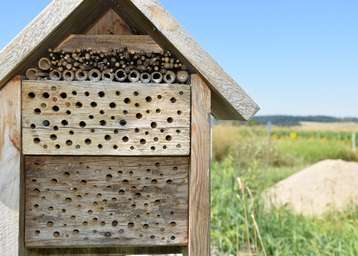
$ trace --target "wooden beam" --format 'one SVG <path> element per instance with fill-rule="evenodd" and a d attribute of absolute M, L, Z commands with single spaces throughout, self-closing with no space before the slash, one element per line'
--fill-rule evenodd
<path fill-rule="evenodd" d="M 127 47 L 131 51 L 135 52 L 142 51 L 146 51 L 158 53 L 162 53 L 163 49 L 149 36 L 143 35 L 81 35 L 75 34 L 71 35 L 56 48 L 57 50 L 72 51 L 75 49 L 87 48 L 91 48 L 95 50 L 103 51 L 107 51 L 109 49 L 115 49 Z"/>
<path fill-rule="evenodd" d="M 206 256 L 210 255 L 210 171 L 211 149 L 211 128 L 210 124 L 211 104 L 211 92 L 205 81 L 199 75 L 192 75 L 192 130 L 191 153 L 191 167 L 189 176 L 189 231 L 188 256 Z"/>
<path fill-rule="evenodd" d="M 142 254 L 151 255 L 173 256 L 172 252 L 173 253 L 180 253 L 183 247 L 173 246 L 163 246 L 159 247 L 149 247 L 141 248 L 143 247 L 127 248 L 82 248 L 60 249 L 33 249 L 29 250 L 29 254 L 25 256 L 45 256 L 49 255 L 54 256 L 99 256 L 108 255 L 112 256 L 135 255 L 140 255 L 145 256 Z"/>
<path fill-rule="evenodd" d="M 21 81 L 17 76 L 4 86 L 0 91 L 0 254 L 13 255 L 17 255 L 19 232 L 19 210 L 20 184 L 20 168 L 21 146 Z"/>

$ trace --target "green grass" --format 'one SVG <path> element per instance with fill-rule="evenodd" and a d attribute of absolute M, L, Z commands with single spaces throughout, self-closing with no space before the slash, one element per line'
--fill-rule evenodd
<path fill-rule="evenodd" d="M 320 139 L 309 136 L 293 139 L 289 137 L 274 139 L 269 143 L 264 129 L 260 128 L 234 127 L 221 127 L 214 129 L 214 147 L 216 160 L 213 165 L 212 174 L 212 230 L 213 246 L 218 255 L 237 255 L 241 251 L 256 253 L 260 255 L 300 256 L 305 255 L 350 255 L 354 256 L 358 255 L 358 210 L 348 210 L 344 213 L 333 213 L 320 219 L 298 216 L 286 209 L 265 210 L 261 201 L 262 192 L 274 184 L 300 170 L 306 166 L 323 159 L 336 159 L 357 160 L 357 155 L 351 151 L 349 141 Z M 229 137 L 230 139 L 219 139 Z"/>

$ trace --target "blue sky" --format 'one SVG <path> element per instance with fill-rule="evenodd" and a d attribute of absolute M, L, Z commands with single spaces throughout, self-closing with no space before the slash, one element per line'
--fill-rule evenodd
<path fill-rule="evenodd" d="M 230 0 L 210 1 L 198 0 L 194 1 L 184 0 L 179 1 L 161 0 L 168 9 L 183 25 L 239 83 L 262 107 L 260 114 L 286 114 L 311 115 L 320 114 L 340 116 L 358 116 L 358 1 L 352 0 L 269 0 Z M 47 0 L 18 0 L 2 2 L 0 21 L 0 49 L 4 46 L 34 17 L 51 1 Z"/>

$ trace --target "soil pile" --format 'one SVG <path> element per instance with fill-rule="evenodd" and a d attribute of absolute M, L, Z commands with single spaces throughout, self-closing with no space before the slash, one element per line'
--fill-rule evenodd
<path fill-rule="evenodd" d="M 358 206 L 358 163 L 348 162 L 340 160 L 324 160 L 313 165 L 301 171 L 278 183 L 268 190 L 265 194 L 265 201 L 271 206 L 279 207 L 286 206 L 290 208 L 296 213 L 311 216 L 320 216 L 329 211 L 341 211 L 353 206 Z"/>

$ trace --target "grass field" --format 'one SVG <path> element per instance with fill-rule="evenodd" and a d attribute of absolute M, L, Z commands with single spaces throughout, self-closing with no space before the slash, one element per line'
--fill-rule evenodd
<path fill-rule="evenodd" d="M 285 209 L 264 210 L 260 199 L 263 191 L 283 179 L 311 164 L 324 159 L 341 159 L 353 161 L 358 161 L 358 155 L 351 150 L 350 130 L 336 130 L 332 131 L 314 130 L 298 128 L 274 128 L 270 139 L 264 127 L 258 127 L 217 125 L 214 129 L 214 161 L 212 173 L 212 226 L 213 250 L 217 251 L 217 255 L 239 255 L 244 252 L 248 255 L 295 255 L 299 256 L 306 255 L 358 255 L 358 210 L 352 209 L 342 213 L 332 213 L 320 219 L 297 216 Z"/>

